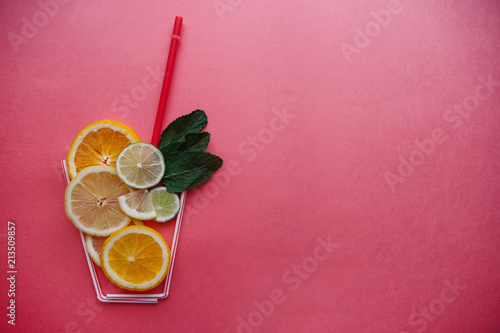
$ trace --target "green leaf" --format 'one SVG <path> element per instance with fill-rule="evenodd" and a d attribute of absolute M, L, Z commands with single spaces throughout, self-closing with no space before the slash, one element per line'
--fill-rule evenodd
<path fill-rule="evenodd" d="M 174 152 L 178 151 L 179 147 L 184 143 L 181 141 L 177 141 L 179 142 L 174 142 L 169 144 L 165 146 L 161 146 L 159 147 L 161 152 L 162 152 L 163 156 L 166 156 Z"/>
<path fill-rule="evenodd" d="M 184 141 L 178 149 L 180 151 L 199 151 L 204 152 L 207 147 L 209 143 L 210 139 L 210 133 L 206 132 L 200 133 L 189 133 L 184 136 Z"/>
<path fill-rule="evenodd" d="M 198 132 L 207 125 L 207 117 L 204 111 L 198 109 L 188 114 L 183 116 L 176 119 L 168 125 L 166 129 L 162 133 L 159 142 L 159 148 L 165 147 L 171 144 L 176 142 L 183 141 L 186 134 L 191 133 L 196 133 Z"/>
<path fill-rule="evenodd" d="M 221 158 L 215 155 L 206 152 L 178 151 L 165 156 L 166 168 L 162 181 L 166 187 L 168 192 L 172 193 L 176 193 L 191 189 L 205 182 L 222 166 L 223 162 Z"/>
<path fill-rule="evenodd" d="M 207 147 L 209 143 L 210 139 L 210 133 L 206 132 L 200 133 L 189 133 L 185 135 L 183 141 L 175 142 L 169 144 L 160 148 L 160 149 L 164 156 L 165 156 L 176 151 L 204 151 Z"/>

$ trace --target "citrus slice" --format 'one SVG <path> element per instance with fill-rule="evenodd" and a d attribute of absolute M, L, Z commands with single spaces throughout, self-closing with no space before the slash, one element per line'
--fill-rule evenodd
<path fill-rule="evenodd" d="M 114 166 L 117 158 L 121 151 L 131 143 L 141 141 L 136 133 L 127 126 L 118 122 L 109 120 L 103 120 L 91 124 L 87 126 L 81 131 L 77 135 L 69 149 L 67 158 L 68 170 L 70 178 L 74 178 L 78 172 L 89 166 L 102 165 Z"/>
<path fill-rule="evenodd" d="M 131 192 L 126 194 L 119 197 L 118 200 L 119 206 L 124 213 L 129 216 L 136 219 L 143 220 L 150 220 L 155 219 L 156 215 L 152 200 L 150 194 L 148 190 L 134 190 Z"/>
<path fill-rule="evenodd" d="M 100 255 L 102 246 L 107 238 L 109 237 L 94 236 L 87 234 L 86 233 L 85 240 L 86 248 L 88 253 L 92 259 L 99 267 L 101 266 L 100 261 Z M 133 219 L 129 225 L 140 225 L 144 226 L 143 222 L 139 220 Z"/>
<path fill-rule="evenodd" d="M 100 258 L 103 270 L 108 279 L 114 283 L 118 287 L 129 290 L 142 291 L 151 289 L 157 286 L 165 278 L 170 262 L 170 250 L 164 239 L 158 232 L 151 228 L 144 226 L 129 226 L 115 232 L 105 241 L 102 247 Z"/>
<path fill-rule="evenodd" d="M 117 198 L 130 192 L 131 188 L 122 181 L 118 176 L 115 168 L 108 166 L 92 166 L 83 170 L 71 181 L 66 189 L 65 196 L 65 210 L 68 217 L 78 229 L 88 234 L 95 236 L 107 236 L 117 230 L 126 226 L 132 220 L 120 209 Z"/>
<path fill-rule="evenodd" d="M 133 143 L 122 150 L 117 159 L 116 164 L 118 174 L 123 181 L 130 186 L 139 189 L 146 189 L 154 186 L 159 183 L 163 176 L 165 171 L 165 164 L 163 156 L 160 150 L 151 144 L 142 142 Z"/>
<path fill-rule="evenodd" d="M 150 194 L 156 215 L 155 221 L 160 222 L 164 222 L 168 221 L 174 217 L 178 213 L 180 206 L 180 202 L 179 198 L 177 194 L 167 192 L 166 187 L 158 187 L 151 190 Z"/>

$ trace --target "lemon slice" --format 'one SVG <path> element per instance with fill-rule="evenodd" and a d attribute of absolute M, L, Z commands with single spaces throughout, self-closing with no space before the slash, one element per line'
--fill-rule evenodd
<path fill-rule="evenodd" d="M 105 241 L 108 237 L 93 236 L 86 233 L 85 238 L 85 242 L 86 248 L 88 253 L 92 259 L 99 267 L 101 266 L 100 259 L 100 255 L 102 247 Z M 129 225 L 139 225 L 144 226 L 143 222 L 139 220 L 133 219 Z"/>
<path fill-rule="evenodd" d="M 151 220 L 156 218 L 156 214 L 150 194 L 148 190 L 135 190 L 118 198 L 118 202 L 121 209 L 125 214 L 133 218 L 140 220 Z"/>
<path fill-rule="evenodd" d="M 167 273 L 170 262 L 170 249 L 162 236 L 158 232 L 151 228 L 144 226 L 129 226 L 115 232 L 105 241 L 102 247 L 100 258 L 103 270 L 108 279 L 114 283 L 118 287 L 129 290 L 142 291 L 152 289 L 162 282 Z"/>
<path fill-rule="evenodd" d="M 155 221 L 160 222 L 164 222 L 168 221 L 177 215 L 180 207 L 180 202 L 179 198 L 177 194 L 167 192 L 166 187 L 158 187 L 151 190 L 149 194 L 150 194 L 156 215 Z"/>
<path fill-rule="evenodd" d="M 75 177 L 77 173 L 89 166 L 104 165 L 115 167 L 115 162 L 121 151 L 131 143 L 141 141 L 136 133 L 129 127 L 116 121 L 108 120 L 104 120 L 90 124 L 78 133 L 69 149 L 67 158 L 68 172 L 71 179 Z"/>
<path fill-rule="evenodd" d="M 69 184 L 65 193 L 65 210 L 68 217 L 78 229 L 87 234 L 95 236 L 107 236 L 115 231 L 124 227 L 129 223 L 131 219 L 120 208 L 117 198 L 130 192 L 131 188 L 122 181 L 118 176 L 115 168 L 108 166 L 92 166 L 82 170 Z"/>
<path fill-rule="evenodd" d="M 165 164 L 163 156 L 160 150 L 151 144 L 142 142 L 131 144 L 125 148 L 123 150 L 117 158 L 116 165 L 118 174 L 123 181 L 130 186 L 137 189 L 144 189 L 152 187 L 160 182 L 165 172 Z"/>

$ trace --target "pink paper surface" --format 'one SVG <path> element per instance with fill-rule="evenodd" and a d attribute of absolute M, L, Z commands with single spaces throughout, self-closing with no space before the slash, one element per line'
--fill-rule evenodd
<path fill-rule="evenodd" d="M 500 332 L 499 124 L 500 92 L 500 2 L 495 0 L 459 1 L 261 1 L 221 0 L 199 1 L 67 1 L 4 1 L 0 7 L 1 132 L 1 256 L 3 275 L 0 285 L 2 311 L 1 332 L 335 332 Z M 185 18 L 165 123 L 198 108 L 206 110 L 212 140 L 207 150 L 224 158 L 224 167 L 206 184 L 189 192 L 169 297 L 156 304 L 104 304 L 97 301 L 77 230 L 65 216 L 63 199 L 65 186 L 59 165 L 77 132 L 92 122 L 108 118 L 130 125 L 144 141 L 150 141 L 175 15 Z M 9 296 L 10 285 L 7 262 L 8 220 L 16 224 L 15 296 Z M 15 300 L 15 326 L 8 323 L 9 301 Z"/>

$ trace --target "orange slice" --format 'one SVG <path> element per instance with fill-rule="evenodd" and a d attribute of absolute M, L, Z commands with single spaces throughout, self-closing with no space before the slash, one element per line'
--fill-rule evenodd
<path fill-rule="evenodd" d="M 115 121 L 107 120 L 103 120 L 91 124 L 87 126 L 81 131 L 77 135 L 69 149 L 67 159 L 68 170 L 70 178 L 74 178 L 78 172 L 89 166 L 101 165 L 116 166 L 116 160 L 123 149 L 132 143 L 141 141 L 132 129 L 125 125 Z"/>
<path fill-rule="evenodd" d="M 144 226 L 129 226 L 115 232 L 104 242 L 101 252 L 101 266 L 106 276 L 118 287 L 129 290 L 142 291 L 152 289 L 161 283 L 165 277 L 170 263 L 170 249 L 162 236 L 158 232 L 151 228 Z"/>
<path fill-rule="evenodd" d="M 85 236 L 85 240 L 86 248 L 88 253 L 92 259 L 99 267 L 101 266 L 100 259 L 100 255 L 102 247 L 105 241 L 109 237 L 94 236 L 87 234 Z M 144 223 L 141 221 L 133 219 L 129 225 L 139 225 L 144 226 Z"/>

